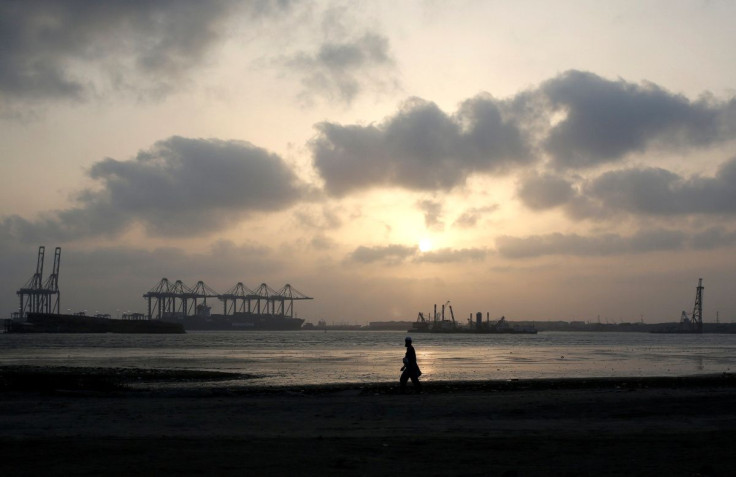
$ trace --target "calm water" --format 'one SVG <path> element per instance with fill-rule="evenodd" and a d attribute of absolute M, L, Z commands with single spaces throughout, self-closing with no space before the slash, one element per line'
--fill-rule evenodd
<path fill-rule="evenodd" d="M 190 332 L 184 335 L 50 334 L 31 335 L 15 334 L 0 334 L 0 364 L 11 364 L 190 369 L 243 372 L 263 377 L 240 384 L 265 384 L 270 385 L 351 382 L 381 382 L 398 380 L 404 349 L 403 344 L 404 332 L 303 332 Z M 534 335 L 416 334 L 413 338 L 424 380 L 470 380 L 528 378 L 645 376 L 672 376 L 729 372 L 736 371 L 736 335 L 676 335 L 637 333 L 577 333 L 544 332 Z"/>

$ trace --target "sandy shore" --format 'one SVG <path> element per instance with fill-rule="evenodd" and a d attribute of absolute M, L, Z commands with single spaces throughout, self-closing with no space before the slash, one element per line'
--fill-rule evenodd
<path fill-rule="evenodd" d="M 680 378 L 580 379 L 425 383 L 423 394 L 399 394 L 396 383 L 270 388 L 221 385 L 232 375 L 172 371 L 0 367 L 0 475 L 129 475 L 135 473 L 163 475 L 195 474 L 212 475 L 383 475 L 401 473 L 420 475 L 590 476 L 607 475 L 736 475 L 736 376 L 728 375 Z M 177 383 L 174 388 L 159 383 Z"/>

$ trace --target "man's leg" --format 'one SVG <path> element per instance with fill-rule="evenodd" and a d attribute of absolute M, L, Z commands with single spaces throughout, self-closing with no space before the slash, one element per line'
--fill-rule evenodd
<path fill-rule="evenodd" d="M 401 375 L 400 380 L 400 389 L 402 393 L 405 392 L 407 382 L 409 378 L 409 374 L 407 370 L 404 370 Z"/>
<path fill-rule="evenodd" d="M 418 378 L 418 376 L 414 375 L 412 375 L 411 378 L 413 385 L 413 386 L 417 393 L 420 393 L 421 391 L 421 384 Z"/>

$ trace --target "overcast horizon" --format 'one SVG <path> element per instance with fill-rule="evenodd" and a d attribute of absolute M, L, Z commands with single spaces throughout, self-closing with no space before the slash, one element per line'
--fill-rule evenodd
<path fill-rule="evenodd" d="M 255 290 L 263 282 L 277 290 L 287 283 L 315 300 L 295 303 L 296 314 L 311 322 L 346 323 L 413 319 L 450 300 L 459 321 L 478 311 L 509 319 L 656 323 L 679 320 L 681 311 L 692 312 L 698 278 L 704 278 L 704 322 L 736 322 L 736 64 L 734 58 L 736 3 L 723 1 L 633 1 L 405 2 L 177 0 L 150 2 L 0 1 L 0 131 L 3 186 L 0 190 L 0 318 L 18 309 L 17 291 L 34 275 L 38 246 L 46 246 L 45 278 L 51 271 L 54 247 L 62 247 L 59 283 L 62 311 L 98 313 L 146 312 L 144 294 L 164 277 L 193 286 L 200 280 L 221 293 L 240 282 Z"/>

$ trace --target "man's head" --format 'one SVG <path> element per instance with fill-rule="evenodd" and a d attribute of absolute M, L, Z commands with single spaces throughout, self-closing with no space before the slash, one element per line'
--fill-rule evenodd
<path fill-rule="evenodd" d="M 408 336 L 405 339 L 405 346 L 407 347 L 411 345 L 412 343 L 412 338 Z"/>

